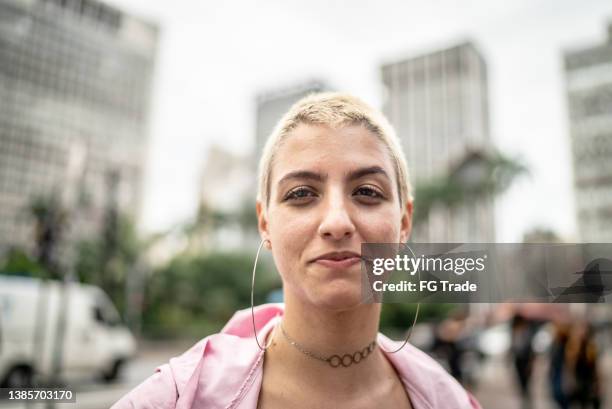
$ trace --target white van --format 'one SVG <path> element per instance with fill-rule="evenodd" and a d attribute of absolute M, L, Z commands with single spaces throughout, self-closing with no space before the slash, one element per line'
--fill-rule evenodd
<path fill-rule="evenodd" d="M 105 293 L 98 287 L 73 283 L 64 285 L 60 282 L 0 275 L 0 387 L 23 387 L 31 384 L 34 374 L 44 379 L 58 366 L 53 363 L 57 358 L 58 334 L 63 333 L 61 373 L 63 381 L 99 375 L 108 381 L 117 377 L 122 366 L 135 352 L 135 341 L 128 329 L 121 324 L 118 313 Z M 66 312 L 61 320 L 62 311 Z M 59 329 L 64 323 L 64 330 Z"/>

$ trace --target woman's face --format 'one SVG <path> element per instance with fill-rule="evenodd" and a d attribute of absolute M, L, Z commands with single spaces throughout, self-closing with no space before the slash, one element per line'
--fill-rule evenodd
<path fill-rule="evenodd" d="M 406 242 L 410 233 L 412 212 L 412 202 L 400 209 L 396 175 L 391 157 L 383 143 L 363 126 L 350 126 L 339 129 L 302 124 L 292 131 L 277 150 L 270 180 L 270 194 L 268 210 L 264 213 L 262 203 L 257 203 L 260 234 L 270 241 L 274 259 L 283 280 L 287 297 L 300 297 L 302 301 L 321 307 L 337 310 L 350 309 L 361 302 L 361 265 L 359 257 L 363 242 L 388 243 Z"/>

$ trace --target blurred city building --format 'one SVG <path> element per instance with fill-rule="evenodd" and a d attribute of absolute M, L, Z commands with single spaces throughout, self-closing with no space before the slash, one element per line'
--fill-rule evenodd
<path fill-rule="evenodd" d="M 248 199 L 247 195 L 251 186 L 251 180 L 252 174 L 248 166 L 248 158 L 231 152 L 218 145 L 212 145 L 208 151 L 201 177 L 200 194 L 200 201 L 209 208 L 221 210 L 227 212 L 238 212 L 244 201 Z"/>
<path fill-rule="evenodd" d="M 248 156 L 237 155 L 217 145 L 213 145 L 208 152 L 201 178 L 199 216 L 202 221 L 208 220 L 215 225 L 202 230 L 199 247 L 230 249 L 247 248 L 256 248 L 258 243 L 258 234 L 254 222 L 256 217 L 255 204 L 252 194 L 253 182 L 253 175 Z"/>
<path fill-rule="evenodd" d="M 608 39 L 607 43 L 565 52 L 564 56 L 568 102 L 570 131 L 573 155 L 574 183 L 578 227 L 581 240 L 585 242 L 612 242 L 612 236 L 612 23 L 608 27 Z"/>
<path fill-rule="evenodd" d="M 331 90 L 325 82 L 317 80 L 311 80 L 285 88 L 266 91 L 259 94 L 256 98 L 256 149 L 254 153 L 255 165 L 256 166 L 260 157 L 267 139 L 280 119 L 289 109 L 293 104 L 306 95 L 317 92 L 327 91 Z"/>
<path fill-rule="evenodd" d="M 447 177 L 460 168 L 466 178 L 477 177 L 481 155 L 473 155 L 478 151 L 486 152 L 490 147 L 487 72 L 485 61 L 474 45 L 469 42 L 382 65 L 382 79 L 387 92 L 383 110 L 395 128 L 405 151 L 413 186 L 431 182 L 437 178 Z M 495 238 L 493 198 L 486 196 L 466 205 L 452 207 L 438 206 L 432 209 L 425 221 L 416 224 L 412 236 L 418 242 L 493 242 Z"/>
<path fill-rule="evenodd" d="M 31 247 L 34 223 L 26 210 L 35 196 L 57 194 L 69 211 L 70 234 L 82 235 L 99 233 L 110 202 L 116 201 L 116 209 L 137 219 L 139 213 L 144 163 L 147 145 L 149 104 L 158 37 L 158 26 L 123 13 L 115 8 L 95 0 L 3 0 L 0 5 L 0 253 L 13 245 Z"/>

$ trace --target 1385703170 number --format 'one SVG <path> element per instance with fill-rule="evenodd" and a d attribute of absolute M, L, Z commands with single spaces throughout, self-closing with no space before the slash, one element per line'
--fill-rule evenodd
<path fill-rule="evenodd" d="M 73 391 L 69 389 L 51 388 L 22 388 L 18 389 L 8 388 L 2 391 L 1 395 L 6 399 L 16 401 L 30 401 L 34 402 L 38 401 L 42 401 L 75 402 L 75 395 Z"/>

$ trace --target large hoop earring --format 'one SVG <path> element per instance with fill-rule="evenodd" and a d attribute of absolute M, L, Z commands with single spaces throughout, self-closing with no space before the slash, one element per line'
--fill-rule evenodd
<path fill-rule="evenodd" d="M 260 350 L 265 351 L 271 344 L 273 337 L 270 337 L 270 340 L 266 346 L 262 347 L 258 340 L 256 328 L 255 324 L 254 309 L 254 290 L 256 269 L 259 255 L 262 248 L 265 243 L 270 241 L 264 238 L 261 242 L 258 248 L 255 259 L 252 273 L 251 294 L 251 307 L 252 323 L 254 334 L 255 340 Z"/>
<path fill-rule="evenodd" d="M 396 353 L 403 349 L 404 347 L 408 342 L 411 336 L 413 330 L 416 324 L 418 318 L 420 307 L 420 302 L 417 303 L 417 308 L 415 314 L 412 325 L 408 331 L 408 332 L 404 341 L 400 347 L 395 350 L 391 351 L 387 351 L 383 349 L 385 348 L 379 347 L 386 353 L 391 354 Z M 402 244 L 409 249 L 412 254 L 415 259 L 417 257 L 416 256 L 410 247 L 405 243 Z M 420 268 L 418 272 L 419 274 L 419 281 L 420 279 Z"/>

